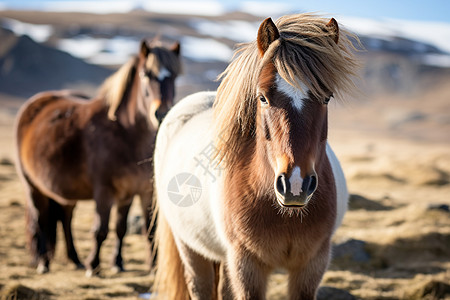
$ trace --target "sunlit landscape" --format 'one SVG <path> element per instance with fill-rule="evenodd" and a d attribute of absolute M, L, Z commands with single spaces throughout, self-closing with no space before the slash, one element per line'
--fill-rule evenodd
<path fill-rule="evenodd" d="M 329 140 L 342 164 L 351 196 L 348 211 L 334 238 L 334 258 L 322 281 L 319 299 L 450 299 L 450 62 L 450 23 L 390 19 L 374 19 L 350 16 L 336 16 L 339 25 L 357 35 L 362 45 L 355 43 L 361 64 L 360 75 L 355 81 L 358 90 L 344 99 L 331 100 L 329 112 Z M 85 278 L 84 271 L 75 269 L 66 258 L 62 233 L 59 232 L 56 253 L 49 273 L 40 275 L 28 265 L 29 257 L 25 234 L 25 193 L 15 169 L 14 119 L 21 105 L 34 94 L 42 90 L 75 89 L 93 97 L 104 79 L 136 53 L 141 40 L 158 38 L 168 45 L 180 40 L 184 72 L 177 80 L 177 100 L 197 91 L 218 89 L 217 77 L 230 62 L 237 44 L 254 40 L 260 23 L 266 18 L 270 6 L 242 4 L 238 11 L 213 2 L 207 5 L 202 2 L 173 2 L 172 11 L 161 1 L 132 5 L 127 1 L 118 1 L 106 7 L 94 2 L 78 3 L 47 3 L 38 11 L 10 9 L 0 3 L 0 223 L 0 299 L 137 299 L 146 297 L 154 279 L 145 262 L 147 248 L 143 236 L 131 231 L 125 238 L 124 253 L 125 272 L 116 274 L 108 269 L 114 242 L 114 233 L 110 233 L 101 254 L 103 271 L 99 277 Z M 87 258 L 90 248 L 95 205 L 93 201 L 84 201 L 76 207 L 73 225 L 75 244 L 82 259 Z M 278 270 L 271 276 L 268 299 L 286 299 L 287 279 L 283 270 Z M 280 5 L 273 8 L 274 18 L 293 9 Z M 140 211 L 134 203 L 128 221 L 140 219 Z"/>

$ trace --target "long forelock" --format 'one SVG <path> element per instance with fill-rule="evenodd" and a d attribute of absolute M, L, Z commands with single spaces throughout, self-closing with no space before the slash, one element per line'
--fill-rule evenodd
<path fill-rule="evenodd" d="M 170 72 L 171 75 L 175 77 L 181 73 L 181 64 L 179 58 L 171 51 L 163 47 L 153 47 L 150 52 L 146 61 L 146 69 L 156 76 L 158 77 L 163 69 L 165 69 Z"/>
<path fill-rule="evenodd" d="M 358 39 L 341 28 L 338 43 L 334 42 L 334 33 L 329 31 L 326 26 L 326 20 L 310 14 L 302 14 L 280 18 L 276 23 L 280 33 L 280 45 L 274 52 L 273 61 L 278 72 L 283 79 L 293 86 L 302 89 L 299 81 L 307 87 L 317 99 L 322 99 L 332 93 L 338 96 L 352 92 L 355 88 L 353 79 L 356 75 L 356 71 L 358 64 L 351 53 L 354 47 L 349 37 L 354 38 L 356 43 Z M 300 17 L 303 22 L 297 22 Z"/>

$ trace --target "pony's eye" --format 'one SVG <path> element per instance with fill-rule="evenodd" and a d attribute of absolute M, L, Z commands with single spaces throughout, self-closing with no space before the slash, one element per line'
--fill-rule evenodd
<path fill-rule="evenodd" d="M 324 100 L 324 104 L 328 104 L 331 99 L 332 97 L 333 99 L 334 95 L 332 93 L 329 97 Z"/>
<path fill-rule="evenodd" d="M 268 102 L 266 98 L 262 95 L 261 96 L 260 94 L 259 99 L 261 103 L 261 104 L 266 105 L 268 104 Z"/>

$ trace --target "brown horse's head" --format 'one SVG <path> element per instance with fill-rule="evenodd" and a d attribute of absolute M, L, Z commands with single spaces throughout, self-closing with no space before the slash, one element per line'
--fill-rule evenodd
<path fill-rule="evenodd" d="M 260 177 L 268 184 L 270 179 L 278 203 L 284 207 L 302 207 L 310 200 L 317 188 L 320 181 L 322 163 L 326 157 L 325 153 L 327 136 L 327 104 L 331 97 L 341 91 L 350 91 L 353 87 L 351 78 L 357 65 L 350 53 L 352 46 L 344 31 L 340 32 L 337 22 L 333 19 L 327 20 L 311 15 L 305 14 L 281 17 L 276 24 L 269 18 L 260 25 L 256 42 L 250 43 L 241 48 L 240 54 L 223 74 L 223 81 L 218 91 L 216 106 L 218 113 L 216 117 L 222 139 L 218 141 L 221 159 L 232 164 L 246 156 L 242 146 L 254 140 L 254 157 L 264 157 L 259 162 Z M 231 119 L 235 124 L 226 121 L 225 118 Z"/>
<path fill-rule="evenodd" d="M 179 57 L 180 51 L 180 44 L 177 42 L 169 49 L 162 47 L 156 43 L 148 44 L 144 39 L 141 43 L 141 48 L 139 56 L 139 68 L 138 72 L 141 83 L 141 88 L 143 93 L 144 105 L 149 104 L 148 110 L 150 119 L 153 123 L 160 123 L 174 103 L 175 91 L 175 80 L 181 69 Z"/>
<path fill-rule="evenodd" d="M 100 91 L 100 95 L 105 98 L 109 106 L 108 113 L 108 117 L 112 120 L 117 120 L 125 126 L 133 125 L 137 115 L 142 114 L 148 117 L 149 122 L 156 129 L 162 119 L 174 103 L 175 91 L 175 79 L 181 71 L 180 52 L 180 45 L 177 41 L 171 48 L 166 48 L 156 42 L 148 43 L 144 39 L 140 45 L 139 54 L 134 57 L 103 83 Z"/>

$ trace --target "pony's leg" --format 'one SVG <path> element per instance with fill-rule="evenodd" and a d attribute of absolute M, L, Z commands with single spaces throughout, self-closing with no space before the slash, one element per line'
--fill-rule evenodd
<path fill-rule="evenodd" d="M 228 272 L 232 290 L 234 295 L 233 299 L 249 299 L 253 300 L 260 299 L 265 299 L 268 276 L 271 270 L 269 266 L 266 265 L 251 253 L 240 247 L 237 248 L 228 252 L 227 262 Z"/>
<path fill-rule="evenodd" d="M 109 189 L 105 188 L 99 188 L 94 193 L 94 198 L 96 202 L 96 214 L 93 229 L 94 235 L 93 242 L 94 244 L 86 262 L 86 276 L 90 277 L 99 273 L 99 266 L 100 262 L 99 258 L 101 245 L 106 238 L 108 233 L 108 228 L 111 209 L 114 202 L 113 193 Z"/>
<path fill-rule="evenodd" d="M 153 191 L 152 190 L 146 192 L 139 195 L 140 197 L 142 212 L 144 220 L 145 221 L 143 225 L 143 233 L 148 237 L 150 241 L 152 241 L 154 236 L 154 225 L 151 229 L 150 227 L 153 215 L 153 201 L 152 203 L 153 195 Z"/>
<path fill-rule="evenodd" d="M 231 284 L 228 271 L 227 268 L 226 262 L 221 262 L 219 268 L 219 273 L 218 294 L 218 299 L 221 300 L 233 300 L 233 293 L 231 288 Z"/>
<path fill-rule="evenodd" d="M 120 272 L 124 271 L 122 253 L 123 239 L 126 233 L 127 229 L 127 219 L 128 215 L 132 202 L 133 197 L 129 197 L 124 201 L 119 201 L 117 209 L 116 231 L 117 239 L 115 249 L 113 267 L 116 272 Z"/>
<path fill-rule="evenodd" d="M 190 297 L 191 300 L 212 299 L 214 294 L 213 291 L 215 287 L 215 272 L 214 263 L 211 261 L 206 259 L 192 250 L 182 242 L 178 240 L 176 240 L 177 247 L 179 251 L 180 257 L 183 263 L 186 282 Z"/>
<path fill-rule="evenodd" d="M 63 228 L 65 238 L 67 255 L 70 260 L 76 265 L 77 269 L 83 269 L 84 266 L 79 259 L 73 240 L 71 224 L 73 215 L 73 211 L 75 207 L 75 204 L 71 205 L 67 205 L 61 206 L 61 221 Z"/>
<path fill-rule="evenodd" d="M 328 266 L 330 249 L 329 243 L 326 243 L 319 251 L 315 257 L 311 259 L 305 267 L 297 270 L 289 270 L 289 283 L 288 285 L 289 299 L 313 300 L 316 299 L 316 293 L 322 278 Z"/>
<path fill-rule="evenodd" d="M 151 190 L 140 194 L 140 200 L 141 206 L 144 222 L 142 230 L 143 235 L 148 239 L 148 246 L 147 253 L 149 254 L 147 258 L 147 263 L 151 269 L 156 261 L 156 249 L 154 249 L 154 240 L 156 225 L 155 227 L 156 221 L 152 225 L 153 211 L 153 201 L 152 203 L 153 195 L 153 191 Z"/>

